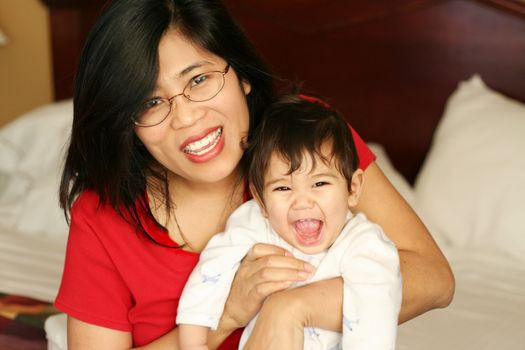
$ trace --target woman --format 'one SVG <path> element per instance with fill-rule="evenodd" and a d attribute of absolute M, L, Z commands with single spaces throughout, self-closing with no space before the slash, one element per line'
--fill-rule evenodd
<path fill-rule="evenodd" d="M 61 184 L 61 204 L 72 218 L 63 281 L 55 305 L 68 314 L 68 338 L 70 349 L 127 349 L 138 346 L 149 349 L 176 349 L 178 332 L 174 322 L 179 297 L 187 277 L 198 260 L 198 253 L 213 234 L 222 231 L 228 215 L 246 199 L 243 152 L 244 144 L 257 123 L 263 109 L 273 98 L 271 77 L 246 38 L 218 0 L 116 0 L 107 7 L 90 33 L 79 65 L 75 87 L 73 128 Z M 341 320 L 342 280 L 336 279 L 287 290 L 291 282 L 303 279 L 313 269 L 310 265 L 294 258 L 282 249 L 268 245 L 256 245 L 240 266 L 218 328 L 210 337 L 210 348 L 235 348 L 238 339 L 235 330 L 243 327 L 259 311 L 260 315 L 250 341 L 250 349 L 301 349 L 303 327 L 309 325 L 339 331 Z M 422 223 L 373 162 L 373 155 L 360 141 L 358 151 L 367 182 L 357 209 L 381 225 L 399 249 L 404 285 L 400 323 L 432 308 L 447 306 L 453 295 L 453 277 L 445 259 Z"/>

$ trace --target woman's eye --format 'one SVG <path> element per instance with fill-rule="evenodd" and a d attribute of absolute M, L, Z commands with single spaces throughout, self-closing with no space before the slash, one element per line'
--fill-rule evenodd
<path fill-rule="evenodd" d="M 290 188 L 285 186 L 281 186 L 274 188 L 274 191 L 279 191 L 277 192 L 286 191 L 290 190 Z"/>
<path fill-rule="evenodd" d="M 200 75 L 195 77 L 191 79 L 190 84 L 191 87 L 194 87 L 202 84 L 208 79 L 208 75 L 206 74 L 202 74 Z"/>
<path fill-rule="evenodd" d="M 160 98 L 154 98 L 149 100 L 144 103 L 144 109 L 147 110 L 157 107 L 164 103 L 164 101 Z"/>

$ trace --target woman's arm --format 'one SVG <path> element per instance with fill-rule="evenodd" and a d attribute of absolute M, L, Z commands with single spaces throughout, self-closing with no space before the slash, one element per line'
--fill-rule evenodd
<path fill-rule="evenodd" d="M 71 350 L 105 349 L 126 350 L 131 348 L 132 345 L 131 332 L 120 331 L 90 324 L 79 320 L 75 318 L 68 316 L 67 327 L 67 333 L 68 349 Z"/>
<path fill-rule="evenodd" d="M 354 209 L 363 213 L 372 221 L 378 223 L 389 237 L 395 244 L 399 252 L 403 282 L 403 301 L 399 319 L 400 324 L 432 309 L 448 306 L 453 298 L 455 284 L 453 274 L 446 259 L 422 222 L 410 206 L 395 189 L 377 165 L 373 163 L 365 170 L 365 183 L 358 207 Z"/>
<path fill-rule="evenodd" d="M 398 323 L 404 322 L 434 308 L 445 307 L 451 302 L 454 291 L 454 278 L 447 261 L 424 225 L 412 209 L 391 184 L 377 165 L 373 163 L 365 170 L 365 183 L 358 207 L 353 209 L 362 212 L 371 220 L 379 224 L 398 248 L 403 282 L 403 301 Z M 262 308 L 256 325 L 250 338 L 249 349 L 273 349 L 267 341 L 288 342 L 290 349 L 299 349 L 302 342 L 302 330 L 306 325 L 337 331 L 341 331 L 343 287 L 342 278 L 317 282 L 301 287 L 276 293 L 267 299 Z"/>
<path fill-rule="evenodd" d="M 68 317 L 67 327 L 68 339 L 68 350 L 85 350 L 100 349 L 123 350 L 168 350 L 172 349 L 175 350 L 179 349 L 178 344 L 178 329 L 176 328 L 149 344 L 142 347 L 132 348 L 132 337 L 130 332 L 120 331 L 91 324 L 79 320 L 72 317 Z"/>
<path fill-rule="evenodd" d="M 130 332 L 120 331 L 91 324 L 84 322 L 72 317 L 68 316 L 67 328 L 68 340 L 68 350 L 75 350 L 109 349 L 114 350 L 179 350 L 178 327 L 152 342 L 147 345 L 140 347 L 132 348 L 132 337 Z M 210 349 L 215 349 L 235 330 L 237 326 L 221 320 L 217 330 L 211 331 L 208 340 Z"/>

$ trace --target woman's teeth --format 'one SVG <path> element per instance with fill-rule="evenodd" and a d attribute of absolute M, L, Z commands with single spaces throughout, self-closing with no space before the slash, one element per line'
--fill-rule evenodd
<path fill-rule="evenodd" d="M 216 146 L 219 141 L 220 137 L 222 133 L 222 128 L 218 128 L 217 130 L 211 133 L 202 139 L 189 144 L 183 149 L 183 152 L 195 155 L 200 155 L 204 154 Z"/>

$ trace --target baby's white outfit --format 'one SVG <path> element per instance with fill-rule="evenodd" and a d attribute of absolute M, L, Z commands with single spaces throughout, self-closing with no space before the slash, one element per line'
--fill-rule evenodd
<path fill-rule="evenodd" d="M 232 281 L 242 260 L 252 246 L 257 243 L 273 244 L 289 250 L 295 257 L 309 262 L 317 268 L 305 283 L 296 283 L 294 287 L 326 279 L 342 276 L 344 283 L 342 334 L 317 328 L 305 328 L 304 337 L 304 349 L 390 350 L 395 348 L 395 340 L 402 293 L 402 286 L 397 248 L 387 237 L 379 226 L 367 220 L 363 214 L 348 214 L 346 223 L 341 233 L 328 251 L 312 255 L 305 254 L 293 247 L 275 233 L 256 202 L 251 200 L 239 207 L 230 217 L 227 223 L 225 232 L 215 235 L 209 242 L 201 254 L 199 262 L 189 277 L 179 302 L 176 324 L 193 324 L 216 329 L 230 291 Z M 256 317 L 246 327 L 241 338 L 239 349 L 243 348 L 255 324 Z"/>

